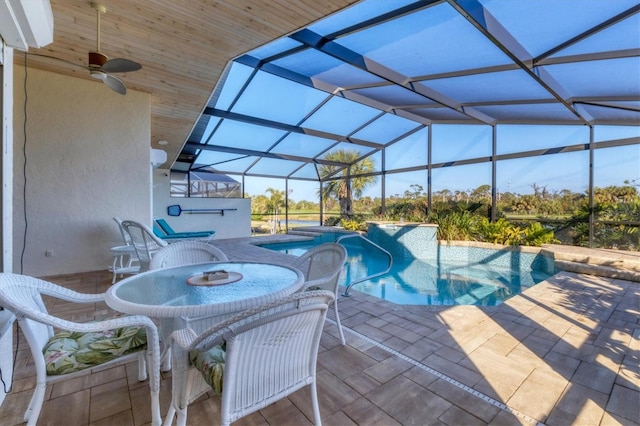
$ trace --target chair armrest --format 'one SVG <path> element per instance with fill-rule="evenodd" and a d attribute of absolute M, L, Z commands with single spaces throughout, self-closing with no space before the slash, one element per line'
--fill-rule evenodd
<path fill-rule="evenodd" d="M 56 285 L 54 286 L 48 286 L 43 289 L 42 293 L 59 299 L 76 303 L 92 303 L 103 302 L 105 299 L 105 293 L 81 293 Z"/>
<path fill-rule="evenodd" d="M 143 316 L 125 316 L 101 321 L 82 323 L 75 322 L 63 319 L 41 312 L 31 312 L 28 314 L 23 314 L 16 315 L 20 318 L 22 316 L 36 320 L 53 326 L 65 330 L 80 332 L 97 332 L 131 326 L 144 326 L 156 336 L 158 336 L 158 331 L 156 326 L 150 318 Z"/>
<path fill-rule="evenodd" d="M 295 293 L 285 298 L 276 300 L 270 303 L 258 306 L 254 308 L 243 311 L 211 327 L 195 338 L 191 340 L 187 349 L 209 350 L 212 346 L 223 342 L 223 336 L 228 333 L 233 331 L 243 324 L 244 320 L 251 321 L 255 320 L 254 316 L 277 307 L 285 307 L 286 305 L 301 299 L 308 299 L 311 294 Z M 327 302 L 329 304 L 336 298 L 332 292 L 320 290 L 313 293 L 319 297 L 329 298 Z"/>

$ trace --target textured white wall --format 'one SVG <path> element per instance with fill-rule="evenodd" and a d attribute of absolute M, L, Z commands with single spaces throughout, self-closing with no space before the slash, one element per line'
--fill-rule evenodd
<path fill-rule="evenodd" d="M 153 176 L 153 216 L 166 219 L 172 228 L 178 232 L 183 231 L 197 231 L 216 230 L 215 239 L 221 239 L 251 236 L 251 200 L 247 198 L 170 198 L 170 183 L 169 170 L 156 169 Z M 187 214 L 183 213 L 179 216 L 167 216 L 167 206 L 179 204 L 182 209 L 236 209 L 238 210 L 225 212 L 224 216 L 213 214 Z"/>
<path fill-rule="evenodd" d="M 110 263 L 109 248 L 122 243 L 113 215 L 147 222 L 151 216 L 150 127 L 149 95 L 129 90 L 126 96 L 118 95 L 101 83 L 59 75 L 31 68 L 27 68 L 26 150 L 24 146 L 24 68 L 16 66 L 14 80 L 14 272 L 37 276 L 44 276 L 106 269 Z M 26 152 L 26 197 L 23 197 L 24 180 L 22 173 L 24 162 L 22 152 Z M 25 228 L 26 240 L 24 255 L 21 261 Z M 45 257 L 46 250 L 54 252 L 52 257 Z M 23 206 L 26 199 L 26 222 Z"/>

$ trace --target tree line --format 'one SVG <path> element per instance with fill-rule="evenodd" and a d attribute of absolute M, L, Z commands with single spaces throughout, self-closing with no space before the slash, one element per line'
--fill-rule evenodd
<path fill-rule="evenodd" d="M 384 209 L 381 197 L 362 196 L 365 189 L 375 183 L 377 176 L 366 175 L 374 171 L 374 163 L 369 157 L 357 162 L 357 151 L 337 151 L 327 156 L 329 160 L 350 164 L 355 162 L 350 169 L 331 165 L 322 165 L 319 169 L 322 176 L 327 179 L 317 195 L 323 199 L 326 225 L 341 225 L 354 229 L 366 229 L 366 220 L 383 220 L 434 223 L 438 223 L 443 237 L 473 239 L 495 237 L 496 229 L 500 228 L 501 237 L 493 240 L 504 240 L 511 244 L 519 240 L 512 235 L 524 235 L 526 229 L 533 226 L 539 234 L 546 230 L 545 241 L 576 245 L 587 245 L 589 238 L 589 194 L 579 193 L 567 189 L 555 190 L 535 183 L 531 183 L 532 193 L 522 194 L 507 192 L 496 192 L 497 219 L 492 225 L 489 220 L 492 196 L 491 186 L 484 184 L 466 191 L 437 190 L 432 193 L 430 206 L 423 186 L 417 183 L 411 185 L 401 194 L 394 194 L 385 198 Z M 596 223 L 594 230 L 596 244 L 601 247 L 628 249 L 635 250 L 640 249 L 640 198 L 636 181 L 624 181 L 624 185 L 593 188 L 593 212 Z M 269 187 L 265 193 L 252 197 L 252 214 L 282 214 L 287 196 L 286 192 Z M 320 206 L 317 201 L 288 199 L 289 211 L 320 212 Z M 459 231 L 452 231 L 454 222 Z M 466 225 L 467 231 L 461 231 Z"/>

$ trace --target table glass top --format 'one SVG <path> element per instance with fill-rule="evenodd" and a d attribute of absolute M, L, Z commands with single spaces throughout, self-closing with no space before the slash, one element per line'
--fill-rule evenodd
<path fill-rule="evenodd" d="M 112 290 L 117 298 L 127 302 L 144 305 L 167 306 L 182 306 L 231 303 L 239 301 L 258 297 L 282 291 L 298 283 L 298 275 L 294 270 L 281 266 L 259 263 L 231 262 L 190 265 L 176 268 L 162 269 L 148 272 L 127 278 L 114 286 Z M 187 279 L 193 276 L 211 270 L 223 270 L 240 273 L 243 279 L 228 284 L 212 286 L 196 286 L 187 284 Z"/>

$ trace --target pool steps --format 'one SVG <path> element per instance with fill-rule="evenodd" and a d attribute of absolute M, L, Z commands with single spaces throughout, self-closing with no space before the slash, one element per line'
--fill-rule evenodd
<path fill-rule="evenodd" d="M 636 272 L 619 268 L 599 265 L 594 265 L 576 262 L 562 261 L 556 260 L 555 264 L 557 268 L 568 272 L 573 272 L 588 275 L 603 276 L 601 277 L 620 279 L 635 282 L 640 282 L 640 272 Z"/>
<path fill-rule="evenodd" d="M 606 249 L 598 249 L 598 250 L 572 246 L 552 245 L 543 245 L 541 253 L 552 258 L 557 269 L 583 274 L 601 276 L 609 278 L 621 279 L 634 282 L 640 282 L 640 252 L 634 252 Z"/>

